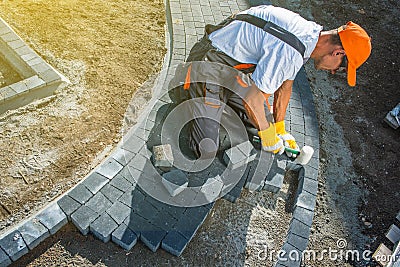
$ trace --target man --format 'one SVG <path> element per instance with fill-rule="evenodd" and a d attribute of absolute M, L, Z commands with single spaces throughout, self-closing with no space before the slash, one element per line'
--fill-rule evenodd
<path fill-rule="evenodd" d="M 246 75 L 251 79 L 250 83 L 243 82 L 243 78 L 236 77 L 243 88 L 242 93 L 235 92 L 227 93 L 228 89 L 212 83 L 197 83 L 183 86 L 190 98 L 203 98 L 207 100 L 194 107 L 192 111 L 194 118 L 190 131 L 190 146 L 198 156 L 215 154 L 218 148 L 219 134 L 219 123 L 224 105 L 212 105 L 208 99 L 217 99 L 231 107 L 239 113 L 246 114 L 244 121 L 249 121 L 258 131 L 263 150 L 275 153 L 282 153 L 285 145 L 298 150 L 295 138 L 286 131 L 284 120 L 292 90 L 293 82 L 298 72 L 310 57 L 313 61 L 316 69 L 329 71 L 333 74 L 343 66 L 347 69 L 347 78 L 349 86 L 355 86 L 356 78 L 356 69 L 366 61 L 371 52 L 371 45 L 370 38 L 360 26 L 352 22 L 330 31 L 322 31 L 322 26 L 306 20 L 297 14 L 282 8 L 267 5 L 254 7 L 235 15 L 234 19 L 230 19 L 215 27 L 207 25 L 205 36 L 192 49 L 187 61 L 201 61 L 217 63 L 232 67 Z M 273 94 L 273 119 L 268 119 L 269 106 L 267 99 Z M 226 74 L 218 74 L 221 79 L 236 79 Z M 237 95 L 243 95 L 242 100 L 237 101 Z M 211 142 L 201 143 L 203 139 L 213 140 Z M 203 114 L 205 118 L 199 118 L 199 114 Z M 191 75 L 189 70 L 187 78 Z"/>

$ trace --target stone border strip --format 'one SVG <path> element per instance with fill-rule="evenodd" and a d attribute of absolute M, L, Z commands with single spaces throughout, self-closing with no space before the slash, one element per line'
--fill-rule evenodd
<path fill-rule="evenodd" d="M 0 115 L 10 109 L 15 109 L 30 103 L 35 100 L 49 96 L 57 89 L 61 89 L 70 84 L 69 80 L 47 63 L 16 34 L 12 29 L 4 20 L 0 18 L 0 50 L 2 53 L 0 56 L 4 57 L 22 77 L 23 80 L 7 86 L 0 88 Z"/>
<path fill-rule="evenodd" d="M 213 207 L 214 203 L 195 208 L 181 208 L 158 202 L 136 187 L 136 182 L 139 177 L 149 178 L 151 171 L 146 164 L 150 162 L 150 155 L 145 143 L 149 139 L 151 129 L 157 127 L 157 122 L 154 117 L 158 110 L 170 102 L 169 95 L 162 91 L 163 87 L 173 75 L 173 64 L 182 62 L 186 57 L 191 47 L 198 38 L 202 36 L 204 23 L 217 23 L 226 16 L 248 7 L 246 1 L 234 4 L 230 1 L 188 1 L 173 0 L 166 4 L 168 25 L 167 42 L 168 52 L 164 61 L 164 67 L 172 66 L 165 75 L 160 75 L 154 86 L 154 96 L 138 119 L 139 123 L 132 128 L 109 157 L 76 186 L 51 203 L 42 211 L 0 236 L 0 266 L 6 266 L 26 253 L 50 235 L 55 233 L 69 221 L 72 221 L 83 234 L 91 233 L 104 242 L 111 240 L 125 249 L 130 249 L 140 240 L 154 252 L 160 247 L 176 256 L 181 254 Z M 286 122 L 289 130 L 297 139 L 300 146 L 305 144 L 313 146 L 315 153 L 309 164 L 303 168 L 298 169 L 298 187 L 291 221 L 286 240 L 282 249 L 288 251 L 295 250 L 299 253 L 306 249 L 313 217 L 318 186 L 319 148 L 318 123 L 310 89 L 304 69 L 297 76 Z M 274 156 L 269 174 L 256 185 L 253 180 L 251 186 L 256 190 L 267 190 L 277 193 L 281 188 L 287 162 Z M 245 172 L 242 179 L 226 199 L 233 201 L 239 196 L 250 172 Z M 277 262 L 275 266 L 300 266 L 300 261 Z M 213 12 L 210 11 L 209 5 L 213 6 Z"/>

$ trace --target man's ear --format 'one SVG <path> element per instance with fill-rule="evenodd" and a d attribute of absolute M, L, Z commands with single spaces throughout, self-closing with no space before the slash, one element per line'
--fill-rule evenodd
<path fill-rule="evenodd" d="M 333 56 L 345 55 L 345 50 L 342 48 L 336 48 L 338 49 L 334 49 L 332 53 L 332 57 Z"/>

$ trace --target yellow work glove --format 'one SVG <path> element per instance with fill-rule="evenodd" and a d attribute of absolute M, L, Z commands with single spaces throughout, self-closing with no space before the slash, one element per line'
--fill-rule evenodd
<path fill-rule="evenodd" d="M 299 147 L 296 142 L 294 137 L 286 131 L 284 121 L 280 121 L 275 123 L 276 132 L 279 137 L 283 140 L 285 146 L 294 149 L 299 150 Z M 297 155 L 290 152 L 286 151 L 287 156 L 295 158 Z"/>
<path fill-rule="evenodd" d="M 261 140 L 262 148 L 263 150 L 274 153 L 274 154 L 278 153 L 281 154 L 284 152 L 284 148 L 282 139 L 278 137 L 275 130 L 275 126 L 271 123 L 270 122 L 270 126 L 268 129 L 257 132 Z"/>

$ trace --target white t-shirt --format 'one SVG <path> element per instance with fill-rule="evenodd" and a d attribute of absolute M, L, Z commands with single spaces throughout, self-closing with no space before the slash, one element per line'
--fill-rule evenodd
<path fill-rule="evenodd" d="M 268 5 L 255 7 L 240 13 L 247 13 L 271 22 L 285 29 L 295 35 L 305 46 L 306 49 L 304 59 L 299 52 L 291 46 L 278 38 L 249 23 L 240 21 L 234 21 L 225 27 L 212 33 L 209 37 L 213 46 L 239 62 L 257 64 L 257 66 L 251 77 L 259 89 L 268 94 L 273 94 L 281 85 L 285 80 L 294 80 L 302 65 L 307 61 L 315 47 L 322 27 L 314 22 L 306 20 L 299 15 L 291 11 L 281 8 Z"/>

